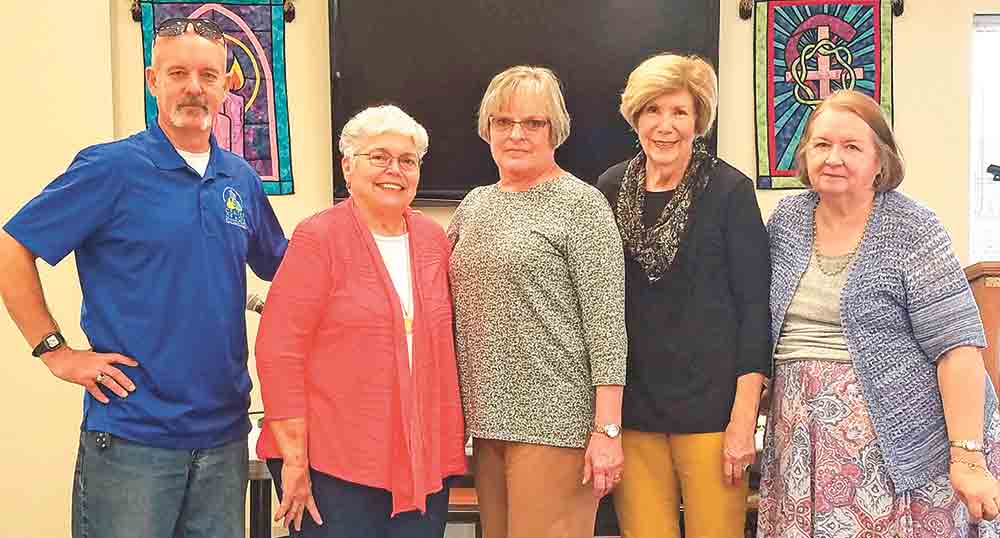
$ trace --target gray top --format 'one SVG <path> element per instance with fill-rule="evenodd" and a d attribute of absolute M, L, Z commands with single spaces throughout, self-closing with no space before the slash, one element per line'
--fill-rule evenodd
<path fill-rule="evenodd" d="M 453 246 L 450 275 L 455 307 L 457 357 L 467 432 L 475 437 L 567 447 L 584 447 L 593 423 L 595 385 L 625 385 L 626 338 L 624 316 L 624 258 L 621 240 L 611 210 L 600 191 L 567 173 L 524 192 L 501 191 L 496 184 L 473 189 L 458 207 L 447 233 Z"/>
<path fill-rule="evenodd" d="M 821 270 L 819 262 L 829 271 L 851 263 L 851 254 L 839 256 L 818 256 L 814 253 L 788 308 L 775 350 L 774 357 L 775 366 L 795 360 L 815 360 L 850 363 L 851 359 L 841 324 L 840 313 L 841 292 L 847 276 L 847 269 L 831 277 Z"/>

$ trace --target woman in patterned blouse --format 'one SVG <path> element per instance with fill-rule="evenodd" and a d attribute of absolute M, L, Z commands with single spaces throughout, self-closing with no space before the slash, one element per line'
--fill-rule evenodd
<path fill-rule="evenodd" d="M 448 230 L 453 249 L 450 274 L 455 303 L 456 335 L 461 388 L 467 431 L 473 438 L 473 463 L 484 531 L 491 538 L 592 537 L 598 500 L 620 479 L 623 459 L 619 433 L 622 388 L 625 376 L 624 286 L 621 242 L 611 212 L 597 190 L 558 167 L 554 151 L 568 136 L 570 122 L 556 76 L 548 69 L 518 65 L 495 76 L 483 97 L 478 118 L 479 134 L 488 144 L 499 171 L 499 182 L 474 189 L 461 203 Z"/>
<path fill-rule="evenodd" d="M 643 62 L 630 75 L 621 99 L 621 114 L 638 135 L 641 149 L 634 157 L 608 169 L 597 182 L 615 211 L 625 248 L 627 324 L 629 337 L 628 376 L 623 405 L 626 476 L 613 495 L 623 535 L 628 538 L 679 538 L 679 508 L 682 496 L 686 537 L 742 537 L 748 488 L 746 470 L 755 455 L 754 434 L 762 382 L 769 370 L 767 237 L 749 178 L 725 162 L 710 155 L 703 139 L 716 118 L 717 82 L 713 68 L 701 58 L 662 53 Z"/>
<path fill-rule="evenodd" d="M 762 473 L 759 537 L 840 536 L 944 537 L 998 536 L 995 524 L 972 522 L 997 518 L 1000 493 L 992 473 L 1000 470 L 997 400 L 977 348 L 986 346 L 979 313 L 946 231 L 932 211 L 895 190 L 903 179 L 904 169 L 894 135 L 877 102 L 857 91 L 839 91 L 826 98 L 809 117 L 796 156 L 800 177 L 810 191 L 782 200 L 768 223 L 773 264 L 771 310 L 776 366 Z"/>

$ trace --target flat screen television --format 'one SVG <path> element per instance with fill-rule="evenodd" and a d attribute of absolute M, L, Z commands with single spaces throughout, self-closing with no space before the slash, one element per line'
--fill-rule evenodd
<path fill-rule="evenodd" d="M 435 0 L 395 2 L 371 0 L 330 0 L 332 119 L 334 138 L 334 192 L 337 199 L 347 196 L 336 141 L 345 122 L 364 107 L 385 103 L 397 104 L 429 130 L 430 148 L 423 165 L 417 197 L 421 200 L 460 200 L 473 187 L 497 182 L 498 174 L 487 144 L 476 135 L 476 116 L 482 95 L 493 75 L 512 65 L 524 64 L 551 67 L 560 79 L 572 122 L 570 138 L 555 152 L 560 167 L 591 183 L 608 167 L 636 153 L 638 140 L 618 112 L 621 92 L 630 71 L 644 59 L 663 51 L 697 54 L 718 66 L 719 0 Z"/>

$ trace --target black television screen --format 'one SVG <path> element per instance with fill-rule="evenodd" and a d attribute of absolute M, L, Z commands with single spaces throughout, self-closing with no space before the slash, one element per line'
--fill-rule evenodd
<path fill-rule="evenodd" d="M 572 122 L 570 138 L 555 152 L 560 166 L 592 184 L 603 170 L 635 153 L 637 139 L 617 110 L 628 73 L 642 60 L 664 50 L 699 55 L 718 66 L 719 0 L 426 0 L 422 2 L 384 2 L 369 0 L 330 0 L 333 132 L 336 140 L 346 120 L 367 106 L 388 102 L 401 106 L 430 132 L 430 148 L 421 171 L 418 200 L 459 200 L 473 187 L 497 182 L 498 174 L 487 145 L 476 132 L 476 113 L 485 88 L 495 74 L 512 65 L 524 64 L 550 67 L 560 77 Z M 335 148 L 334 185 L 336 198 L 346 196 L 338 152 Z"/>

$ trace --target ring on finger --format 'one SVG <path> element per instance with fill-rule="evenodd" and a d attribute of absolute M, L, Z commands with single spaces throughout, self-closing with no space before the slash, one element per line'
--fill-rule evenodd
<path fill-rule="evenodd" d="M 103 382 L 103 380 L 107 377 L 105 373 L 103 372 L 99 372 L 95 378 L 95 382 L 99 384 Z"/>

